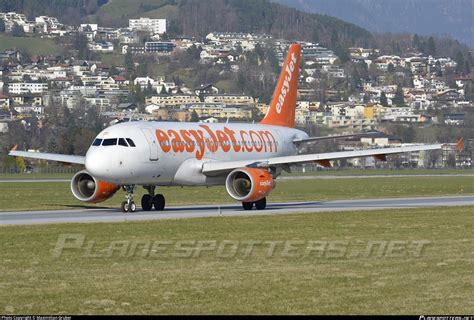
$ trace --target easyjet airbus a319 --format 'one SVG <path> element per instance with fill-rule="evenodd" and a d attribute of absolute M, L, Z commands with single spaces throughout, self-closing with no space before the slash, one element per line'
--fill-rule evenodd
<path fill-rule="evenodd" d="M 298 150 L 301 145 L 318 140 L 331 139 L 335 137 L 310 137 L 304 132 L 293 128 L 294 124 L 301 51 L 300 45 L 294 43 L 290 48 L 268 111 L 263 120 L 257 124 L 236 123 L 210 124 L 171 122 L 130 122 L 117 124 L 103 130 L 95 139 L 85 156 L 65 155 L 11 150 L 10 155 L 84 165 L 85 169 L 75 174 L 71 182 L 71 191 L 76 198 L 85 202 L 96 203 L 110 199 L 121 187 L 126 191 L 127 196 L 121 207 L 123 212 L 133 212 L 137 209 L 132 195 L 136 186 L 142 186 L 149 192 L 141 198 L 141 206 L 144 211 L 163 210 L 165 206 L 165 197 L 161 194 L 155 194 L 156 187 L 165 186 L 209 186 L 224 185 L 230 197 L 242 203 L 243 209 L 250 210 L 254 207 L 261 210 L 266 208 L 266 198 L 275 187 L 275 179 L 292 165 L 306 163 L 317 163 L 328 166 L 330 160 L 372 156 L 382 160 L 386 155 L 414 151 L 441 149 L 441 144 L 325 153 L 305 154 L 298 154 Z"/>

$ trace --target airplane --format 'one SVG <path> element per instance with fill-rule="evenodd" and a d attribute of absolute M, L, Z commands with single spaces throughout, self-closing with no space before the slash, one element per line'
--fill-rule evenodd
<path fill-rule="evenodd" d="M 165 210 L 165 196 L 155 193 L 156 187 L 171 186 L 225 186 L 230 197 L 241 203 L 244 210 L 264 210 L 267 204 L 266 198 L 276 186 L 275 180 L 284 171 L 290 171 L 290 166 L 308 163 L 316 163 L 327 167 L 334 160 L 362 157 L 373 157 L 379 160 L 385 160 L 387 155 L 416 151 L 441 149 L 441 144 L 421 145 L 323 153 L 299 154 L 299 148 L 308 143 L 323 140 L 356 136 L 361 134 L 321 137 L 310 137 L 303 131 L 294 128 L 298 80 L 301 56 L 301 45 L 292 43 L 285 61 L 270 106 L 263 120 L 259 124 L 239 123 L 218 123 L 212 124 L 181 122 L 151 122 L 147 121 L 125 122 L 108 127 L 99 133 L 84 156 L 18 151 L 14 147 L 8 155 L 14 156 L 84 165 L 85 169 L 75 174 L 71 181 L 71 192 L 78 200 L 89 203 L 97 203 L 110 199 L 121 187 L 126 193 L 126 200 L 121 203 L 122 213 L 134 212 L 138 209 L 134 201 L 134 190 L 141 185 L 148 192 L 140 199 L 143 211 Z"/>

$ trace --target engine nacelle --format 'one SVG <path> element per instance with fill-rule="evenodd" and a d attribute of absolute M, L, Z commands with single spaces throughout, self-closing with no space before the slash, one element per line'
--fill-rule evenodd
<path fill-rule="evenodd" d="M 120 188 L 120 186 L 111 183 L 105 182 L 98 180 L 88 173 L 88 172 L 84 170 L 75 174 L 71 182 L 71 190 L 74 196 L 79 200 L 84 202 L 93 203 L 97 203 L 102 202 L 112 197 Z"/>
<path fill-rule="evenodd" d="M 254 168 L 239 168 L 231 172 L 226 179 L 226 189 L 229 195 L 235 200 L 243 202 L 255 202 L 264 198 L 270 193 L 275 186 L 275 182 L 272 176 L 268 171 L 269 170 Z"/>

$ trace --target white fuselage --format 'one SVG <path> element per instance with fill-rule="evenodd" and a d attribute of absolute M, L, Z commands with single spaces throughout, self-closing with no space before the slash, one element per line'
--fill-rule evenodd
<path fill-rule="evenodd" d="M 169 122 L 126 122 L 109 127 L 101 132 L 97 137 L 95 142 L 96 146 L 92 145 L 86 155 L 86 170 L 99 179 L 122 185 L 145 185 L 168 186 L 175 185 L 179 186 L 218 185 L 224 184 L 226 176 L 209 177 L 201 173 L 202 164 L 206 162 L 219 161 L 256 160 L 297 154 L 297 150 L 293 142 L 294 139 L 303 139 L 308 137 L 305 132 L 295 129 L 278 126 L 255 124 L 238 124 L 234 123 L 216 124 Z"/>

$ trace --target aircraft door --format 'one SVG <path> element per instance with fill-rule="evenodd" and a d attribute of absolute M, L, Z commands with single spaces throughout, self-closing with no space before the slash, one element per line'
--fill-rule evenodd
<path fill-rule="evenodd" d="M 156 161 L 159 159 L 158 156 L 159 153 L 158 146 L 159 148 L 156 138 L 153 133 L 151 129 L 147 128 L 141 128 L 141 130 L 146 138 L 147 142 L 149 146 L 150 153 L 149 160 L 152 161 Z"/>

